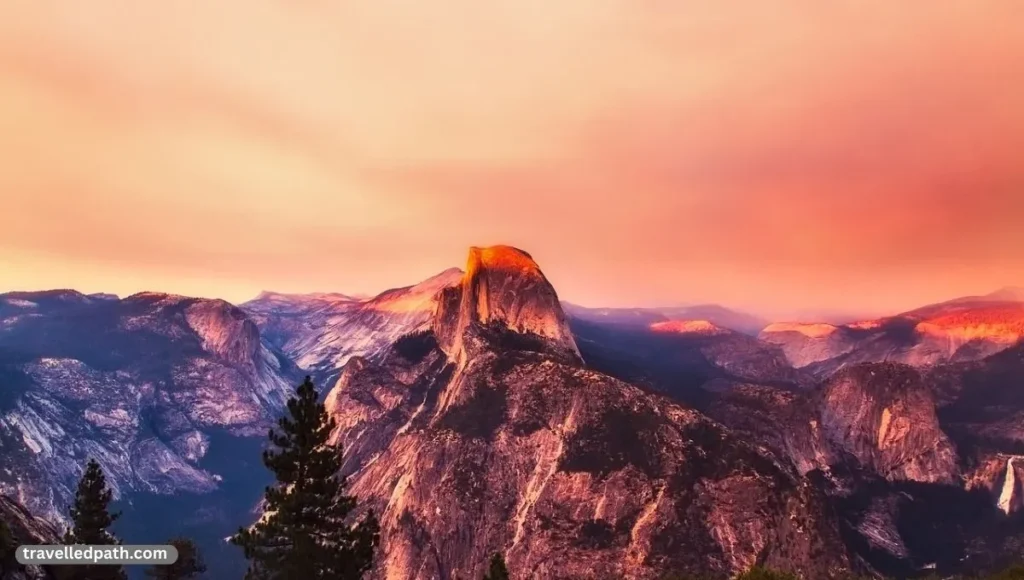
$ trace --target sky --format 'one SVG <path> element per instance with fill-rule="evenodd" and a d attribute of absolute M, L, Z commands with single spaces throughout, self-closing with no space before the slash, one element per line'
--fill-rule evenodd
<path fill-rule="evenodd" d="M 63 287 L 123 294 L 154 290 L 243 301 L 262 291 L 371 293 L 412 283 L 465 261 L 469 245 L 511 244 L 531 252 L 565 300 L 592 306 L 645 306 L 716 302 L 780 318 L 819 309 L 882 313 L 1024 282 L 1024 35 L 1019 34 L 1020 0 L 832 0 L 719 0 L 522 0 L 512 1 L 182 0 L 9 0 L 0 9 L 0 291 Z"/>

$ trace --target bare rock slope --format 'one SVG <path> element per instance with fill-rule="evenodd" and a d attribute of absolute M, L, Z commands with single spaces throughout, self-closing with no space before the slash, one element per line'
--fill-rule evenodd
<path fill-rule="evenodd" d="M 326 403 L 339 425 L 334 437 L 344 445 L 352 489 L 381 514 L 382 540 L 378 577 L 399 580 L 480 576 L 491 553 L 503 552 L 518 577 L 530 570 L 536 578 L 596 577 L 610 573 L 632 578 L 655 578 L 668 571 L 733 573 L 759 563 L 800 572 L 807 578 L 828 578 L 849 565 L 832 515 L 817 490 L 765 450 L 747 444 L 697 412 L 584 367 L 552 287 L 528 255 L 512 247 L 471 250 L 468 268 L 459 285 L 443 291 L 431 327 L 401 338 L 374 363 L 358 357 L 349 361 Z"/>
<path fill-rule="evenodd" d="M 436 300 L 440 290 L 458 284 L 462 276 L 462 270 L 449 269 L 416 285 L 389 290 L 371 298 L 360 298 L 334 293 L 306 294 L 302 295 L 267 292 L 240 306 L 258 323 L 264 337 L 304 370 L 313 374 L 320 382 L 336 379 L 338 371 L 351 358 L 357 356 L 373 359 L 386 351 L 395 340 L 406 334 L 429 327 L 436 308 Z"/>
<path fill-rule="evenodd" d="M 12 535 L 4 541 L 11 540 L 11 545 L 2 546 L 5 550 L 18 545 L 33 544 L 42 545 L 59 543 L 59 531 L 49 523 L 31 514 L 21 505 L 12 498 L 0 494 L 0 520 Z M 53 570 L 48 567 L 36 566 L 23 566 L 11 561 L 0 562 L 0 580 L 52 580 L 57 578 Z"/>

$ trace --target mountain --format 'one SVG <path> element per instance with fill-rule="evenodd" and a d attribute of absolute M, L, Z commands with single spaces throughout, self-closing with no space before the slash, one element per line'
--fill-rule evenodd
<path fill-rule="evenodd" d="M 604 324 L 649 326 L 654 323 L 675 320 L 705 320 L 721 327 L 754 336 L 767 325 L 768 321 L 753 315 L 730 309 L 719 305 L 711 304 L 671 307 L 641 308 L 590 308 L 563 302 L 563 307 L 570 317 L 589 322 Z"/>
<path fill-rule="evenodd" d="M 436 297 L 441 289 L 458 283 L 462 275 L 462 270 L 450 269 L 413 286 L 390 290 L 371 298 L 360 298 L 339 294 L 318 293 L 301 295 L 266 292 L 241 306 L 257 323 L 266 339 L 300 367 L 313 374 L 320 383 L 331 382 L 336 379 L 338 370 L 353 356 L 374 358 L 382 353 L 400 336 L 426 327 L 436 308 Z"/>
<path fill-rule="evenodd" d="M 1024 302 L 1024 287 L 1018 286 L 1007 286 L 987 295 L 986 298 L 995 301 L 1009 301 Z"/>
<path fill-rule="evenodd" d="M 512 569 L 531 570 L 542 577 L 563 578 L 612 574 L 651 579 L 666 571 L 731 573 L 759 562 L 825 579 L 850 566 L 834 517 L 818 492 L 784 463 L 693 410 L 586 367 L 555 292 L 530 256 L 511 247 L 473 249 L 462 281 L 441 291 L 437 311 L 428 327 L 402 337 L 374 362 L 358 356 L 350 359 L 327 398 L 328 409 L 337 422 L 336 440 L 344 445 L 351 489 L 380 514 L 382 537 L 378 576 L 399 579 L 479 577 L 493 551 L 503 551 Z"/>
<path fill-rule="evenodd" d="M 900 362 L 921 367 L 950 362 L 979 360 L 1013 346 L 1024 337 L 1024 301 L 1013 299 L 1016 295 L 1011 288 L 986 296 L 961 298 L 920 308 L 891 317 L 842 325 L 819 323 L 776 323 L 768 326 L 758 335 L 762 340 L 780 346 L 793 365 L 823 375 L 850 364 L 887 361 Z"/>
<path fill-rule="evenodd" d="M 193 526 L 197 537 L 215 542 L 234 529 L 257 499 L 267 476 L 256 465 L 267 428 L 278 418 L 298 376 L 298 369 L 262 338 L 256 325 L 242 310 L 222 301 L 197 299 L 157 293 L 142 293 L 118 300 L 62 291 L 0 295 L 0 463 L 0 492 L 14 496 L 35 515 L 61 524 L 87 458 L 99 460 L 126 515 L 119 523 L 119 531 L 141 543 L 164 541 L 169 533 Z"/>

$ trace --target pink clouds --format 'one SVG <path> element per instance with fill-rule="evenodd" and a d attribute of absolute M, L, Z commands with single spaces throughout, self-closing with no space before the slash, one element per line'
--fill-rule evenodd
<path fill-rule="evenodd" d="M 0 230 L 0 268 L 18 264 L 17 277 L 2 286 L 76 285 L 101 290 L 168 289 L 188 278 L 191 291 L 239 299 L 258 289 L 368 291 L 410 282 L 461 261 L 468 245 L 504 242 L 521 245 L 535 255 L 564 296 L 584 302 L 616 304 L 717 300 L 779 312 L 810 306 L 890 309 L 1024 280 L 1024 89 L 1024 42 L 1014 30 L 1016 2 L 885 3 L 881 2 L 621 2 L 616 0 L 517 3 L 439 2 L 130 2 L 108 0 L 73 7 L 64 2 L 17 2 L 0 7 L 0 127 L 0 155 L 10 164 L 0 174 L 5 207 L 20 217 Z M 61 284 L 51 271 L 65 268 L 76 273 Z"/>

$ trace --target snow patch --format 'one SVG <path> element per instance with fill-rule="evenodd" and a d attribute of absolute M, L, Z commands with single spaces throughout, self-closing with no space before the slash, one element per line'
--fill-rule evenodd
<path fill-rule="evenodd" d="M 8 305 L 23 308 L 33 308 L 38 306 L 38 304 L 34 302 L 22 299 L 13 298 L 9 298 L 4 300 Z"/>

